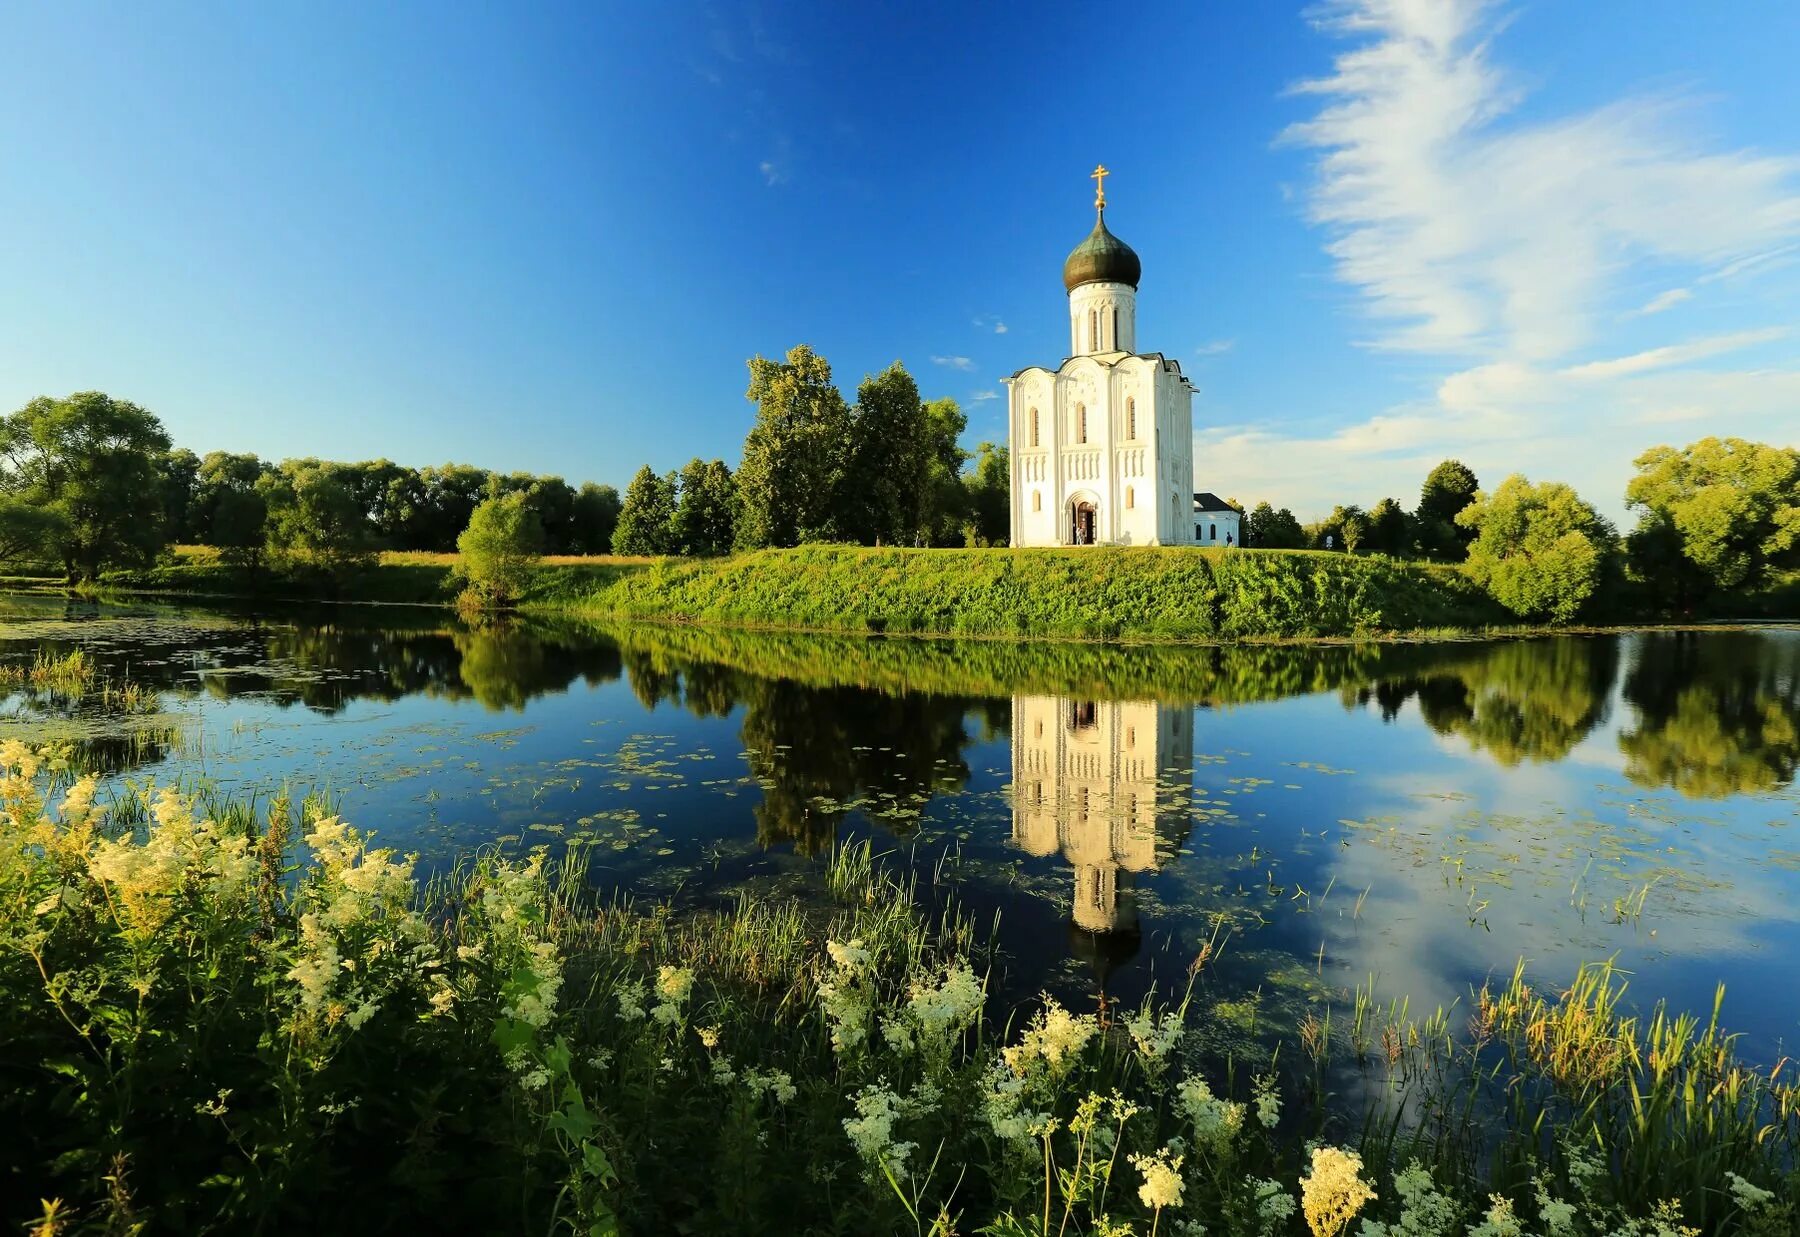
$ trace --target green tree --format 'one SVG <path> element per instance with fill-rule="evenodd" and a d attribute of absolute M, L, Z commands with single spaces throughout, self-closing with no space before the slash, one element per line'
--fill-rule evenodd
<path fill-rule="evenodd" d="M 1455 560 L 1464 557 L 1473 538 L 1466 525 L 1459 523 L 1457 517 L 1474 500 L 1480 486 L 1474 472 L 1459 461 L 1451 459 L 1442 462 L 1433 469 L 1422 486 L 1420 501 L 1415 512 L 1416 534 L 1422 551 L 1431 556 Z"/>
<path fill-rule="evenodd" d="M 1391 498 L 1383 498 L 1368 512 L 1368 529 L 1366 540 L 1367 547 L 1376 552 L 1396 556 L 1406 556 L 1412 549 L 1412 519 L 1397 501 Z"/>
<path fill-rule="evenodd" d="M 970 525 L 975 543 L 993 546 L 1006 545 L 1010 536 L 1010 470 L 1009 451 L 1006 446 L 984 441 L 978 445 L 972 467 L 966 475 L 965 486 L 969 496 Z"/>
<path fill-rule="evenodd" d="M 453 548 L 455 539 L 467 525 L 475 507 L 489 495 L 491 473 L 486 470 L 463 465 L 447 464 L 441 467 L 428 467 L 420 470 L 419 477 L 423 487 L 423 504 L 413 517 L 409 539 L 413 549 L 447 551 Z"/>
<path fill-rule="evenodd" d="M 647 465 L 641 468 L 627 488 L 617 526 L 613 536 L 613 554 L 645 556 L 665 555 L 674 552 L 673 522 L 676 510 L 677 474 L 659 476 Z"/>
<path fill-rule="evenodd" d="M 750 381 L 746 396 L 758 406 L 756 421 L 746 439 L 737 479 L 741 501 L 736 540 L 741 547 L 786 546 L 838 536 L 834 506 L 839 497 L 850 423 L 849 408 L 833 383 L 829 364 L 804 344 L 791 349 L 785 361 L 772 361 L 759 356 L 749 360 Z"/>
<path fill-rule="evenodd" d="M 0 422 L 0 492 L 32 505 L 57 510 L 62 529 L 57 552 L 69 577 L 92 579 L 108 565 L 148 563 L 166 544 L 162 479 L 157 461 L 170 450 L 170 439 L 156 416 L 132 403 L 90 390 L 60 400 L 41 396 Z"/>
<path fill-rule="evenodd" d="M 248 496 L 257 497 L 256 508 L 266 515 L 266 504 L 257 491 L 258 481 L 272 469 L 252 454 L 238 454 L 214 451 L 207 454 L 200 462 L 195 483 L 191 515 L 192 535 L 199 543 L 223 548 L 241 544 L 244 533 L 244 514 L 250 507 L 237 500 Z M 263 539 L 262 518 L 256 520 L 256 541 L 259 549 Z M 232 508 L 230 515 L 221 521 L 221 507 L 229 502 Z M 221 522 L 230 526 L 222 530 Z"/>
<path fill-rule="evenodd" d="M 1614 528 L 1567 485 L 1553 482 L 1534 485 L 1517 473 L 1506 480 L 1491 496 L 1481 492 L 1457 517 L 1460 525 L 1475 534 L 1465 568 L 1496 600 L 1522 618 L 1569 622 L 1598 590 L 1617 546 Z"/>
<path fill-rule="evenodd" d="M 1794 561 L 1800 549 L 1800 452 L 1734 438 L 1708 437 L 1679 450 L 1665 446 L 1655 447 L 1636 458 L 1637 475 L 1626 486 L 1627 506 L 1639 512 L 1638 523 L 1627 544 L 1638 574 L 1686 602 L 1706 592 L 1757 586 L 1771 569 Z"/>
<path fill-rule="evenodd" d="M 257 491 L 265 500 L 270 548 L 299 556 L 313 565 L 335 573 L 366 564 L 375 556 L 376 538 L 353 484 L 354 466 L 304 459 L 284 461 L 279 469 L 258 481 Z"/>
<path fill-rule="evenodd" d="M 671 522 L 671 552 L 687 555 L 708 556 L 729 553 L 733 547 L 738 496 L 735 478 L 723 461 L 704 462 L 697 457 L 681 470 L 678 481 L 678 494 Z"/>
<path fill-rule="evenodd" d="M 962 471 L 969 454 L 960 447 L 960 438 L 967 426 L 967 416 L 953 398 L 942 398 L 925 403 L 927 471 L 914 539 L 930 545 L 949 546 L 965 544 L 965 526 L 971 518 L 971 496 L 963 481 Z"/>
<path fill-rule="evenodd" d="M 589 555 L 603 555 L 611 552 L 614 534 L 623 502 L 614 486 L 585 482 L 577 491 L 574 506 L 571 548 L 573 553 Z"/>
<path fill-rule="evenodd" d="M 212 544 L 220 550 L 228 562 L 253 572 L 261 566 L 268 539 L 267 522 L 268 508 L 267 495 L 255 488 L 225 490 L 218 495 L 211 509 Z"/>
<path fill-rule="evenodd" d="M 1290 509 L 1284 508 L 1277 511 L 1267 501 L 1257 504 L 1247 518 L 1246 544 L 1252 547 L 1268 549 L 1303 549 L 1310 543 L 1305 531 Z"/>
<path fill-rule="evenodd" d="M 858 401 L 851 411 L 845 466 L 840 481 L 836 522 L 841 535 L 864 544 L 909 542 L 926 522 L 925 507 L 929 501 L 933 458 L 927 414 L 915 381 L 898 360 L 880 374 L 866 377 L 858 390 Z"/>
<path fill-rule="evenodd" d="M 19 498 L 0 493 L 0 562 L 37 561 L 53 561 L 67 532 L 66 522 L 61 511 L 53 507 L 37 505 Z"/>
<path fill-rule="evenodd" d="M 194 506 L 198 488 L 198 477 L 201 461 L 193 452 L 185 448 L 176 448 L 157 457 L 155 463 L 162 503 L 162 517 L 166 538 L 178 543 L 195 541 Z"/>
<path fill-rule="evenodd" d="M 472 513 L 469 525 L 456 541 L 460 558 L 456 575 L 468 585 L 463 597 L 483 607 L 504 607 L 515 603 L 528 583 L 532 568 L 538 563 L 544 544 L 544 530 L 526 492 L 518 491 L 484 500 Z"/>

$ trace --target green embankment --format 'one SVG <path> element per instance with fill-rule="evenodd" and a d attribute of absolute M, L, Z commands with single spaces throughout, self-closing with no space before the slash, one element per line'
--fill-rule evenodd
<path fill-rule="evenodd" d="M 1197 641 L 1349 637 L 1449 629 L 1473 631 L 1518 625 L 1455 566 L 1307 551 L 1206 551 L 1170 548 L 929 550 L 820 547 L 753 552 L 720 559 L 604 560 L 546 563 L 537 569 L 523 604 L 539 614 L 826 631 L 1108 640 Z M 192 556 L 152 569 L 107 573 L 102 589 L 174 595 L 446 605 L 454 596 L 450 562 L 396 559 L 336 574 L 305 568 L 246 572 Z M 1751 593 L 1725 595 L 1690 613 L 1669 614 L 1648 585 L 1621 586 L 1588 621 L 1606 624 L 1800 617 L 1800 575 L 1789 575 Z"/>
<path fill-rule="evenodd" d="M 1506 619 L 1462 573 L 1451 569 L 1321 553 L 1165 549 L 1059 550 L 918 550 L 809 547 L 751 553 L 720 560 L 669 560 L 638 567 L 546 571 L 527 596 L 527 606 L 617 617 L 826 630 L 1098 639 L 1197 640 L 1350 635 L 1444 627 L 1481 627 Z"/>

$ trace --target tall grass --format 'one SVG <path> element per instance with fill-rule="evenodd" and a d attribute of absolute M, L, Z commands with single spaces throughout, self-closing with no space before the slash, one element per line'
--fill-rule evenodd
<path fill-rule="evenodd" d="M 1078 1013 L 1044 996 L 1011 1008 L 986 988 L 993 947 L 955 908 L 926 914 L 924 891 L 893 875 L 867 845 L 832 856 L 819 902 L 754 897 L 691 914 L 590 896 L 579 849 L 563 862 L 482 851 L 426 883 L 408 858 L 373 847 L 319 802 L 201 803 L 163 787 L 105 814 L 55 755 L 0 743 L 0 1041 L 6 1044 L 0 1119 L 13 1134 L 0 1217 L 39 1232 L 384 1231 L 421 1223 L 504 1232 L 1275 1234 L 1517 1234 L 1787 1233 L 1800 1203 L 1793 1079 L 1740 1065 L 1716 1019 L 1631 1019 L 1611 972 L 1585 972 L 1567 993 L 1538 995 L 1524 981 L 1477 995 L 1467 1029 L 1442 1012 L 1418 1023 L 1364 995 L 1347 1031 L 1317 1019 L 1256 1078 L 1200 1056 L 1187 999 Z M 1330 1089 L 1361 1074 L 1369 1102 L 1330 1101 Z"/>

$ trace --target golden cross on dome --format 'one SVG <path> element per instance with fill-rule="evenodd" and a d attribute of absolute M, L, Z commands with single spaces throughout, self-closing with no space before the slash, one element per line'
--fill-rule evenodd
<path fill-rule="evenodd" d="M 1103 209 L 1105 204 L 1104 187 L 1104 178 L 1111 173 L 1102 165 L 1097 165 L 1095 171 L 1090 174 L 1090 178 L 1095 179 L 1097 186 L 1095 204 L 1098 209 Z"/>

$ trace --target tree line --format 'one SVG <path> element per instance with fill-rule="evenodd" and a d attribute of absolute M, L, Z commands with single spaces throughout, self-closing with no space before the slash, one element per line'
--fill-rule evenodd
<path fill-rule="evenodd" d="M 0 560 L 32 559 L 60 562 L 70 577 L 91 579 L 107 568 L 150 564 L 171 544 L 209 544 L 243 565 L 256 566 L 269 551 L 301 551 L 329 565 L 368 556 L 380 549 L 451 552 L 477 506 L 489 498 L 518 493 L 541 531 L 543 549 L 558 554 L 606 554 L 622 503 L 614 487 L 589 483 L 574 487 L 559 477 L 497 472 L 459 464 L 414 469 L 385 460 L 343 463 L 307 458 L 274 463 L 249 454 L 214 451 L 202 457 L 173 443 L 158 418 L 136 404 L 92 391 L 59 399 L 40 397 L 0 422 Z"/>
<path fill-rule="evenodd" d="M 1708 437 L 1682 448 L 1658 446 L 1639 455 L 1624 498 L 1637 523 L 1625 536 L 1572 488 L 1559 482 L 1534 483 L 1516 473 L 1492 491 L 1483 491 L 1474 473 L 1458 460 L 1446 460 L 1430 472 L 1411 513 L 1389 497 L 1367 509 L 1340 505 L 1324 520 L 1302 526 L 1288 510 L 1261 503 L 1246 516 L 1245 544 L 1264 548 L 1337 549 L 1459 562 L 1501 604 L 1522 618 L 1565 622 L 1576 617 L 1628 572 L 1637 585 L 1652 592 L 1657 609 L 1686 610 L 1722 593 L 1758 588 L 1777 572 L 1800 567 L 1800 451 L 1736 438 Z"/>
<path fill-rule="evenodd" d="M 972 454 L 959 445 L 968 420 L 954 399 L 923 400 L 914 379 L 899 361 L 862 381 L 852 404 L 836 386 L 827 360 L 802 344 L 780 360 L 752 357 L 747 397 L 757 408 L 735 473 L 723 461 L 694 459 L 681 470 L 659 475 L 646 465 L 627 487 L 613 547 L 615 553 L 704 555 L 815 542 L 928 546 L 1005 545 L 1010 523 L 1007 449 L 984 441 Z"/>

